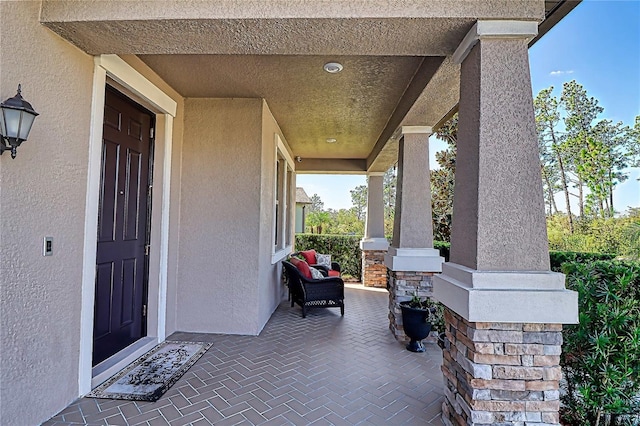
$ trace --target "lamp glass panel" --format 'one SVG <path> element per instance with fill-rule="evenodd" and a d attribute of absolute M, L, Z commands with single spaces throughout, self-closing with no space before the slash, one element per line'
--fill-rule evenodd
<path fill-rule="evenodd" d="M 4 109 L 0 109 L 0 135 L 5 136 L 6 136 L 6 130 L 4 114 Z"/>
<path fill-rule="evenodd" d="M 6 108 L 3 109 L 6 131 L 5 137 L 10 138 L 14 138 L 18 137 L 18 132 L 20 127 L 20 123 L 21 111 L 14 109 Z"/>
<path fill-rule="evenodd" d="M 22 118 L 18 138 L 22 140 L 27 140 L 29 133 L 35 119 L 35 115 L 29 113 L 22 110 Z"/>

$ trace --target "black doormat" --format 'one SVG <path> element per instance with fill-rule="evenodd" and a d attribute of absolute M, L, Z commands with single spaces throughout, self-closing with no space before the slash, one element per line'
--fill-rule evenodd
<path fill-rule="evenodd" d="M 213 343 L 173 341 L 166 341 L 156 346 L 89 393 L 87 397 L 111 399 L 116 399 L 146 401 L 157 401 L 195 362 L 211 347 Z"/>

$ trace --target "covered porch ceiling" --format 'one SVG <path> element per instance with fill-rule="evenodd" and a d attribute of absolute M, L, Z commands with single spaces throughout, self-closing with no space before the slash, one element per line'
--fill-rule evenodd
<path fill-rule="evenodd" d="M 79 1 L 43 0 L 41 17 L 43 24 L 91 55 L 107 54 L 136 55 L 185 98 L 264 98 L 281 128 L 294 155 L 303 158 L 297 165 L 297 173 L 360 173 L 385 170 L 397 161 L 397 140 L 393 136 L 397 128 L 404 125 L 437 126 L 457 105 L 459 93 L 459 66 L 452 62 L 450 56 L 477 19 L 545 20 L 540 29 L 545 32 L 578 3 L 573 1 L 501 0 L 394 1 L 368 0 L 295 1 L 273 0 L 268 2 L 251 0 L 210 1 L 184 0 L 147 1 Z M 339 74 L 329 74 L 322 69 L 326 62 L 339 62 L 345 67 Z"/>

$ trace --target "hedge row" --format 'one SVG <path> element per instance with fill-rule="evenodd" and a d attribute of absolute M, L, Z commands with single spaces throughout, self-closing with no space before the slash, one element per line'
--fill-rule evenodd
<path fill-rule="evenodd" d="M 296 235 L 295 246 L 297 251 L 313 249 L 320 253 L 328 254 L 332 254 L 332 260 L 340 263 L 343 275 L 349 275 L 360 280 L 362 279 L 362 265 L 360 243 L 362 236 L 356 235 L 339 235 L 301 233 Z M 447 262 L 449 259 L 450 243 L 446 242 L 434 241 L 434 247 L 440 251 L 440 255 L 444 257 Z"/>
<path fill-rule="evenodd" d="M 306 234 L 296 234 L 295 239 L 295 247 L 296 251 L 300 251 L 314 249 L 319 253 L 330 254 L 332 257 L 332 261 L 338 262 L 341 266 L 343 275 L 350 275 L 361 281 L 361 252 L 359 244 L 362 236 L 346 235 L 314 234 Z"/>
<path fill-rule="evenodd" d="M 616 256 L 615 254 L 603 253 L 580 252 L 564 251 L 549 251 L 551 267 L 552 271 L 560 272 L 563 264 L 565 263 L 572 262 L 584 263 L 592 261 L 602 261 L 613 260 Z"/>
<path fill-rule="evenodd" d="M 296 235 L 296 251 L 314 249 L 320 253 L 332 254 L 332 260 L 341 264 L 343 273 L 354 277 L 361 281 L 361 251 L 359 246 L 362 236 L 358 235 L 347 235 L 313 234 L 301 233 Z M 551 270 L 560 272 L 562 264 L 570 262 L 578 262 L 583 263 L 591 261 L 606 260 L 614 260 L 615 254 L 592 253 L 563 251 L 550 251 L 550 256 Z M 440 254 L 448 263 L 450 255 L 450 242 L 434 241 L 434 247 L 440 251 Z"/>

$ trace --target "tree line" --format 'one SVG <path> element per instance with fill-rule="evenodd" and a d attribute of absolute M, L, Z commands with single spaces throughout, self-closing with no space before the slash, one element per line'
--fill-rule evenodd
<path fill-rule="evenodd" d="M 305 232 L 312 233 L 339 234 L 364 235 L 364 225 L 365 227 L 368 189 L 367 185 L 359 185 L 350 191 L 352 207 L 348 209 L 324 209 L 324 204 L 317 193 L 310 197 L 312 203 L 309 208 L 309 213 L 306 217 L 305 224 Z M 396 182 L 396 168 L 392 167 L 383 175 L 384 226 L 386 235 L 391 235 L 393 228 L 393 221 L 395 206 Z"/>
<path fill-rule="evenodd" d="M 560 212 L 555 199 L 555 194 L 559 192 L 563 194 L 565 211 L 568 217 L 570 230 L 574 231 L 574 215 L 578 218 L 607 218 L 614 217 L 614 188 L 629 178 L 629 167 L 640 167 L 640 116 L 637 116 L 633 127 L 606 119 L 597 119 L 604 110 L 594 97 L 589 97 L 584 87 L 573 80 L 564 84 L 559 98 L 553 95 L 553 86 L 541 91 L 534 100 L 541 167 L 547 213 L 551 215 Z M 576 198 L 578 211 L 574 213 L 571 201 L 572 197 Z"/>

